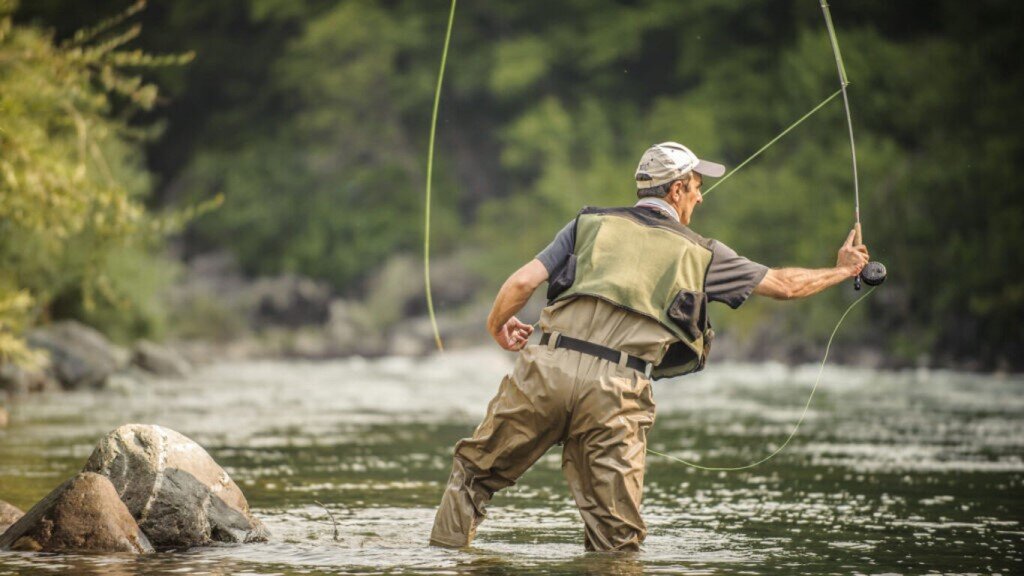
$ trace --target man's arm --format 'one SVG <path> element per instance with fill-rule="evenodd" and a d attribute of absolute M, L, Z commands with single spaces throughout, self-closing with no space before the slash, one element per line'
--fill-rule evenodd
<path fill-rule="evenodd" d="M 523 348 L 533 331 L 533 326 L 522 323 L 513 315 L 524 306 L 538 286 L 549 278 L 548 270 L 541 261 L 535 258 L 523 266 L 509 277 L 500 289 L 487 320 L 488 331 L 499 345 L 506 350 L 517 351 Z"/>
<path fill-rule="evenodd" d="M 849 278 L 856 277 L 869 260 L 868 250 L 863 244 L 853 245 L 856 230 L 852 230 L 838 253 L 836 266 L 832 268 L 816 269 L 790 268 L 770 269 L 760 283 L 753 293 L 781 300 L 804 298 L 816 294 Z"/>

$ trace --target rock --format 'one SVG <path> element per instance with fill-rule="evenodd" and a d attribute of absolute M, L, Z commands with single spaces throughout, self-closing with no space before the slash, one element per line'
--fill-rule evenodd
<path fill-rule="evenodd" d="M 0 536 L 0 548 L 24 551 L 66 552 L 116 552 L 141 553 L 152 552 L 153 548 L 107 478 L 97 474 L 84 472 L 65 482 L 35 505 Z"/>
<path fill-rule="evenodd" d="M 109 477 L 132 515 L 155 546 L 161 548 L 178 548 L 209 544 L 213 541 L 228 542 L 266 541 L 268 534 L 262 523 L 251 515 L 246 499 L 239 488 L 203 448 L 178 432 L 155 425 L 129 424 L 117 428 L 101 441 L 83 469 Z"/>
<path fill-rule="evenodd" d="M 330 302 L 330 318 L 327 325 L 324 329 L 324 334 L 334 355 L 345 355 L 378 356 L 386 353 L 386 342 L 377 319 L 373 318 L 371 314 L 363 304 L 354 301 L 339 299 L 335 299 Z"/>
<path fill-rule="evenodd" d="M 12 525 L 24 515 L 24 512 L 12 505 L 4 501 L 0 500 L 0 536 Z"/>
<path fill-rule="evenodd" d="M 0 363 L 0 391 L 6 390 L 13 394 L 22 394 L 34 392 L 42 392 L 59 389 L 60 385 L 47 369 L 28 369 L 11 364 Z"/>
<path fill-rule="evenodd" d="M 107 377 L 117 369 L 117 358 L 106 338 L 96 330 L 75 321 L 60 321 L 48 327 L 32 331 L 27 338 L 31 346 L 49 351 L 50 355 L 52 372 L 63 387 L 70 389 L 89 387 L 94 388 L 102 387 Z"/>
<path fill-rule="evenodd" d="M 252 291 L 255 304 L 255 323 L 260 326 L 278 326 L 297 327 L 311 325 L 324 325 L 329 317 L 329 307 L 331 296 L 330 288 L 325 284 L 307 278 L 289 274 L 277 277 L 261 279 L 254 284 Z"/>
<path fill-rule="evenodd" d="M 145 340 L 141 340 L 135 344 L 132 356 L 132 362 L 137 366 L 156 375 L 168 377 L 186 377 L 191 370 L 191 366 L 187 360 L 173 349 Z"/>

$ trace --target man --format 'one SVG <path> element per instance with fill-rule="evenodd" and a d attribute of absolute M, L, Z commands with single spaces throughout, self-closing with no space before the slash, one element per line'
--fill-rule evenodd
<path fill-rule="evenodd" d="M 707 302 L 716 300 L 736 309 L 753 293 L 779 299 L 804 298 L 857 275 L 868 261 L 867 247 L 853 244 L 854 230 L 839 250 L 836 267 L 823 269 L 770 269 L 742 257 L 722 243 L 700 237 L 688 228 L 695 207 L 702 202 L 702 177 L 722 177 L 725 167 L 701 159 L 682 144 L 667 142 L 650 147 L 642 157 L 635 175 L 640 200 L 633 207 L 605 209 L 584 208 L 537 257 L 512 274 L 501 288 L 488 318 L 488 330 L 503 349 L 519 352 L 513 372 L 505 377 L 473 437 L 456 443 L 453 469 L 431 532 L 431 544 L 455 547 L 468 546 L 494 492 L 512 484 L 554 444 L 564 443 L 562 468 L 585 525 L 584 542 L 587 550 L 638 550 L 647 531 L 640 514 L 647 432 L 655 419 L 650 380 L 702 370 L 713 334 L 707 315 Z M 533 329 L 514 316 L 544 281 L 549 281 L 548 302 L 539 323 L 544 334 L 539 345 L 526 346 Z"/>

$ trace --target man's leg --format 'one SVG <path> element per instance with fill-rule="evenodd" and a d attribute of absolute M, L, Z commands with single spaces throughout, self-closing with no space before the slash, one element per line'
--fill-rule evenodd
<path fill-rule="evenodd" d="M 485 507 L 495 492 L 512 484 L 564 434 L 566 417 L 564 396 L 571 390 L 571 382 L 566 383 L 566 376 L 532 362 L 530 351 L 522 353 L 513 373 L 504 378 L 497 394 L 488 407 L 486 416 L 471 438 L 461 440 L 456 444 L 452 472 L 436 515 L 430 539 L 431 544 L 454 547 L 467 546 L 472 540 L 477 526 L 485 517 Z"/>
<path fill-rule="evenodd" d="M 587 551 L 638 550 L 646 535 L 646 526 L 640 513 L 643 486 L 647 432 L 654 422 L 654 404 L 649 382 L 641 376 L 607 373 L 591 385 L 581 383 L 581 388 L 586 387 L 575 407 L 570 433 L 563 450 L 563 471 L 583 519 L 585 527 L 584 543 Z"/>

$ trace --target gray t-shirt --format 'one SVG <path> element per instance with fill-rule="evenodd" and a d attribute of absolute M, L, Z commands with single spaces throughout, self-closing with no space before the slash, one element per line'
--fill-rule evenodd
<path fill-rule="evenodd" d="M 739 307 L 746 300 L 768 271 L 767 267 L 739 255 L 731 248 L 715 239 L 710 243 L 714 255 L 705 280 L 705 290 L 709 300 L 723 303 L 734 309 Z M 561 229 L 550 244 L 536 256 L 551 275 L 565 263 L 574 249 L 573 220 Z"/>

